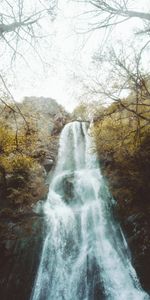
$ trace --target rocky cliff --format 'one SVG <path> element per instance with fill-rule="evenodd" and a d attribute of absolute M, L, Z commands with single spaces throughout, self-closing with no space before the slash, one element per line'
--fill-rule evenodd
<path fill-rule="evenodd" d="M 5 188 L 1 179 L 1 183 L 2 191 L 0 199 L 0 287 L 0 299 L 7 300 L 29 300 L 37 269 L 43 241 L 45 228 L 44 219 L 42 213 L 37 213 L 34 208 L 36 204 L 39 200 L 44 201 L 48 191 L 48 174 L 54 167 L 57 156 L 59 134 L 64 125 L 69 121 L 69 115 L 65 111 L 55 100 L 47 98 L 26 97 L 22 103 L 18 104 L 21 113 L 17 114 L 17 132 L 19 137 L 19 130 L 25 126 L 22 114 L 27 122 L 36 134 L 36 138 L 30 151 L 28 146 L 23 149 L 23 153 L 27 158 L 31 156 L 34 163 L 26 173 L 20 168 L 18 172 L 14 172 L 14 169 L 5 174 L 6 183 Z M 7 125 L 11 129 L 16 133 L 16 120 L 11 110 L 6 109 L 1 118 Z M 10 160 L 12 156 L 11 152 L 6 159 Z M 13 151 L 14 158 L 17 151 Z M 32 145 L 32 137 L 30 143 Z M 7 186 L 7 192 L 5 189 Z"/>

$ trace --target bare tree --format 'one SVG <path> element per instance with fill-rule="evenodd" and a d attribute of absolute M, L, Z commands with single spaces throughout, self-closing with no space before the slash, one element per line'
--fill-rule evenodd
<path fill-rule="evenodd" d="M 35 44 L 46 36 L 46 28 L 43 28 L 42 24 L 43 18 L 47 19 L 47 26 L 50 26 L 50 22 L 55 18 L 57 0 L 38 0 L 34 1 L 22 0 L 1 0 L 0 17 L 0 42 L 5 44 L 5 47 L 11 50 L 13 55 L 13 59 L 15 59 L 17 55 L 24 57 L 26 56 L 19 48 L 20 44 L 22 43 L 26 44 L 32 48 L 34 48 L 34 51 L 37 52 L 38 46 L 35 49 Z"/>
<path fill-rule="evenodd" d="M 3 50 L 1 56 L 1 60 L 6 61 L 9 59 L 11 65 L 18 57 L 24 60 L 28 64 L 26 57 L 26 52 L 33 51 L 31 52 L 35 55 L 43 62 L 42 57 L 40 51 L 40 44 L 43 39 L 47 37 L 48 31 L 43 25 L 43 20 L 46 20 L 44 24 L 48 27 L 56 16 L 57 0 L 18 0 L 0 0 L 0 45 Z M 3 107 L 9 109 L 13 114 L 16 119 L 16 114 L 20 114 L 23 119 L 27 125 L 25 118 L 15 100 L 13 96 L 7 83 L 6 77 L 2 71 L 2 67 L 0 67 L 0 88 L 1 86 L 0 100 L 2 104 L 2 110 L 3 112 Z M 5 99 L 10 99 L 11 104 Z"/>
<path fill-rule="evenodd" d="M 147 12 L 143 11 L 134 10 L 130 9 L 130 2 L 132 1 L 126 0 L 117 0 L 119 1 L 113 0 L 84 0 L 81 2 L 85 2 L 91 4 L 93 8 L 91 10 L 91 14 L 92 12 L 95 17 L 95 21 L 91 25 L 91 30 L 110 27 L 127 21 L 132 18 L 137 18 L 141 19 L 145 22 L 147 22 L 145 27 L 142 31 L 141 29 L 140 33 L 150 33 L 150 9 L 147 8 Z"/>
<path fill-rule="evenodd" d="M 44 38 L 47 38 L 48 32 L 47 28 L 43 27 L 45 26 L 49 27 L 54 19 L 56 15 L 57 7 L 57 0 L 0 0 L 0 45 L 2 50 L 0 55 L 2 60 L 6 61 L 11 57 L 10 61 L 11 67 L 13 62 L 15 62 L 17 58 L 21 58 L 28 64 L 26 57 L 26 53 L 30 51 L 35 55 L 43 62 L 42 56 L 40 52 L 40 45 Z M 19 114 L 23 119 L 25 123 L 26 128 L 28 129 L 28 124 L 25 117 L 20 108 L 17 104 L 7 83 L 7 78 L 0 65 L 0 100 L 2 104 L 1 107 L 1 114 L 7 109 L 14 117 L 16 125 L 16 135 L 18 130 L 17 127 L 17 115 Z"/>
<path fill-rule="evenodd" d="M 136 125 L 134 130 L 135 138 L 135 142 L 140 142 L 142 129 L 150 125 L 150 74 L 145 74 L 142 69 L 141 61 L 143 53 L 149 42 L 148 42 L 139 50 L 138 55 L 136 52 L 133 60 L 132 56 L 132 60 L 126 57 L 126 55 L 122 52 L 120 55 L 116 53 L 114 49 L 109 50 L 102 58 L 98 53 L 95 57 L 96 61 L 101 63 L 108 61 L 112 67 L 107 84 L 105 84 L 98 80 L 94 81 L 94 88 L 91 88 L 91 93 L 95 93 L 104 97 L 109 101 L 110 100 L 116 104 L 109 109 L 111 110 L 106 109 L 95 118 L 95 121 L 102 120 L 106 117 L 112 116 L 118 112 L 119 114 L 118 116 L 119 120 L 124 120 L 126 119 L 130 122 L 134 122 Z M 123 98 L 122 93 L 128 91 L 127 96 Z M 133 133 L 131 125 L 131 132 L 129 130 L 129 136 L 132 131 Z M 123 137 L 124 139 L 127 137 Z"/>

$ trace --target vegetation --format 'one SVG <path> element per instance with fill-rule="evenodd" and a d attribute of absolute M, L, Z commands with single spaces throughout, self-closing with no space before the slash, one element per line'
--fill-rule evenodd
<path fill-rule="evenodd" d="M 126 110 L 127 103 L 131 100 L 129 95 L 129 99 L 123 100 L 121 102 L 125 105 L 124 109 L 120 103 L 114 103 L 109 107 L 103 111 L 99 117 L 95 121 L 92 130 L 92 134 L 94 137 L 96 144 L 96 148 L 102 160 L 110 160 L 110 165 L 113 161 L 113 165 L 123 173 L 126 178 L 128 178 L 128 183 L 131 187 L 131 189 L 135 188 L 137 191 L 133 198 L 137 202 L 140 197 L 142 199 L 140 203 L 142 206 L 143 199 L 141 194 L 138 193 L 140 188 L 142 193 L 142 191 L 145 185 L 145 181 L 148 174 L 145 173 L 145 177 L 141 177 L 144 175 L 144 170 L 148 170 L 150 165 L 150 150 L 149 146 L 150 140 L 150 123 L 143 117 L 150 118 L 149 105 L 149 99 L 145 100 L 144 104 L 139 104 L 138 111 L 142 117 L 135 115 L 134 110 L 134 104 L 130 107 L 130 111 Z M 149 201 L 146 205 L 150 205 Z M 133 105 L 133 111 L 131 110 Z M 131 181 L 133 183 L 129 183 Z"/>
<path fill-rule="evenodd" d="M 9 104 L 12 109 L 3 105 L 0 105 L 0 109 L 2 113 L 0 116 L 0 210 L 5 208 L 31 210 L 32 205 L 37 201 L 46 197 L 47 191 L 47 187 L 45 183 L 45 172 L 51 169 L 56 157 L 57 149 L 58 136 L 68 117 L 68 115 L 56 101 L 49 99 L 32 97 L 24 100 L 23 103 L 19 103 L 18 107 L 22 112 L 25 117 L 26 123 L 20 114 L 15 113 L 11 110 L 16 108 L 11 101 Z M 57 111 L 59 116 L 57 118 Z"/>
<path fill-rule="evenodd" d="M 150 123 L 148 120 L 150 117 L 150 112 L 149 108 L 150 102 L 150 98 L 148 98 L 142 104 L 139 100 L 138 111 L 138 115 L 135 114 L 135 109 L 136 97 L 132 94 L 126 99 L 122 100 L 123 107 L 119 102 L 112 103 L 109 107 L 102 110 L 100 108 L 99 116 L 95 118 L 91 131 L 91 134 L 95 141 L 94 151 L 97 150 L 103 174 L 107 179 L 111 192 L 116 202 L 116 207 L 115 211 L 129 239 L 130 248 L 132 251 L 135 265 L 141 279 L 142 284 L 147 288 L 149 287 L 149 271 L 146 265 L 149 263 L 150 239 L 149 229 L 150 227 L 150 201 L 149 197 L 150 193 L 150 184 L 149 180 L 150 176 Z M 130 111 L 127 110 L 128 102 L 133 104 L 130 107 Z"/>
<path fill-rule="evenodd" d="M 93 150 L 98 152 L 100 162 L 102 171 L 108 182 L 111 193 L 116 201 L 115 213 L 120 221 L 129 241 L 130 248 L 132 252 L 135 266 L 143 285 L 147 290 L 150 286 L 148 264 L 150 264 L 149 254 L 150 248 L 150 203 L 149 199 L 150 189 L 150 184 L 149 180 L 150 176 L 150 80 L 147 59 L 148 61 L 147 52 L 149 48 L 150 40 L 146 35 L 149 31 L 149 13 L 148 13 L 147 23 L 141 21 L 142 26 L 138 33 L 145 33 L 139 42 L 139 34 L 135 36 L 136 41 L 126 44 L 119 43 L 115 45 L 102 46 L 94 55 L 93 60 L 96 64 L 97 72 L 86 86 L 86 91 L 90 94 L 92 99 L 98 100 L 92 111 L 92 103 L 82 104 L 75 110 L 75 114 L 79 114 L 81 119 L 85 117 L 94 121 L 91 130 L 91 134 L 95 141 L 93 146 Z M 106 28 L 110 27 L 112 29 L 115 25 L 119 26 L 120 22 L 127 22 L 131 17 L 130 13 L 133 13 L 132 17 L 135 17 L 137 11 L 131 12 L 129 9 L 130 1 L 87 1 L 94 7 L 95 21 L 90 23 L 90 30 Z M 144 19 L 146 15 L 142 15 L 139 10 L 138 18 Z M 92 112 L 92 119 L 89 113 Z M 108 31 L 109 37 L 111 31 Z"/>
<path fill-rule="evenodd" d="M 3 122 L 3 124 L 1 120 L 0 127 L 0 181 L 2 197 L 7 198 L 10 194 L 10 190 L 12 193 L 12 188 L 19 189 L 25 187 L 28 183 L 31 171 L 36 167 L 36 163 L 32 156 L 32 152 L 36 141 L 36 132 L 31 129 L 27 131 L 23 128 L 17 131 L 8 126 L 8 123 Z"/>

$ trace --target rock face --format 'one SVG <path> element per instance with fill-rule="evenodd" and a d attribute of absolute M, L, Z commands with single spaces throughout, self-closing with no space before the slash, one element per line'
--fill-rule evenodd
<path fill-rule="evenodd" d="M 44 218 L 42 214 L 36 213 L 33 209 L 36 203 L 40 200 L 45 201 L 48 191 L 47 176 L 54 166 L 57 158 L 59 135 L 62 128 L 69 121 L 69 116 L 65 111 L 55 100 L 41 97 L 41 98 L 32 97 L 30 98 L 25 98 L 23 103 L 19 104 L 20 108 L 26 116 L 29 121 L 31 120 L 37 130 L 38 136 L 38 140 L 37 145 L 32 154 L 37 163 L 37 165 L 31 173 L 28 179 L 28 185 L 22 189 L 22 183 L 24 178 L 20 176 L 15 178 L 9 175 L 7 177 L 7 183 L 8 187 L 11 187 L 11 192 L 9 195 L 9 199 L 3 199 L 1 194 L 0 205 L 0 299 L 5 300 L 29 300 L 38 266 L 41 252 L 45 229 Z M 9 116 L 8 122 L 15 130 L 15 125 L 13 117 Z M 19 128 L 23 125 L 23 121 L 21 117 L 18 117 L 18 124 Z"/>
<path fill-rule="evenodd" d="M 10 220 L 5 219 L 5 241 L 1 236 L 2 239 L 0 245 L 1 256 L 0 261 L 0 298 L 6 300 L 25 300 L 30 299 L 31 292 L 39 262 L 41 252 L 44 233 L 44 224 L 42 216 L 41 217 L 30 213 L 26 213 L 19 216 L 16 216 L 16 220 Z"/>
<path fill-rule="evenodd" d="M 54 99 L 41 97 L 40 98 L 34 97 L 25 97 L 23 103 L 21 103 L 21 107 L 22 111 L 26 113 L 28 115 L 32 116 L 32 121 L 37 129 L 39 137 L 40 144 L 42 144 L 46 145 L 49 141 L 51 134 L 52 136 L 57 133 L 59 134 L 61 129 L 66 123 L 69 118 L 69 114 L 65 111 L 63 107 L 57 103 Z M 20 121 L 21 123 L 21 118 Z"/>
<path fill-rule="evenodd" d="M 43 165 L 47 173 L 48 172 L 52 169 L 52 167 L 54 164 L 54 160 L 50 158 L 46 157 L 48 158 L 45 158 L 44 162 L 43 160 Z"/>
<path fill-rule="evenodd" d="M 135 178 L 134 167 L 130 178 L 128 174 L 128 169 L 122 166 L 117 164 L 113 158 L 109 155 L 103 153 L 100 157 L 100 162 L 103 174 L 106 178 L 111 192 L 115 200 L 115 209 L 116 218 L 118 218 L 127 239 L 129 247 L 131 251 L 132 261 L 140 279 L 142 285 L 144 289 L 150 292 L 150 254 L 150 215 L 149 202 L 145 201 L 147 193 L 149 196 L 149 189 L 148 185 L 143 184 L 143 188 L 145 185 L 145 190 L 144 195 L 142 191 L 143 190 L 139 190 L 140 180 L 138 185 L 138 179 L 139 175 L 137 171 Z M 136 164 L 133 161 L 133 168 Z"/>

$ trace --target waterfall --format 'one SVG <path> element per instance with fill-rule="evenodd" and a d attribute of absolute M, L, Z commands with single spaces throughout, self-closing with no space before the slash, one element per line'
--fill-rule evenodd
<path fill-rule="evenodd" d="M 87 123 L 75 122 L 66 125 L 61 134 L 57 165 L 50 185 L 48 197 L 44 206 L 47 230 L 40 263 L 31 297 L 32 300 L 135 300 L 150 299 L 150 297 L 142 290 L 135 271 L 132 265 L 126 241 L 119 225 L 114 219 L 112 212 L 112 200 L 107 186 L 100 172 L 96 154 L 92 154 L 92 141 L 88 132 Z"/>

